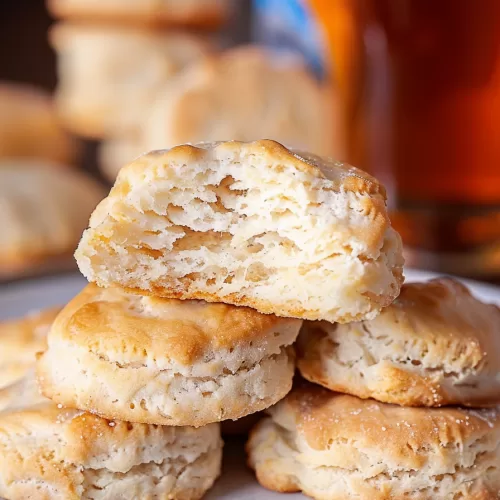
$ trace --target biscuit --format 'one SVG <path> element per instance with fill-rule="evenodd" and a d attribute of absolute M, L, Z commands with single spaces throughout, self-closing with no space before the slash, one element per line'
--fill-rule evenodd
<path fill-rule="evenodd" d="M 79 148 L 76 141 L 65 132 L 58 120 L 51 96 L 40 89 L 26 85 L 16 84 L 0 83 L 0 159 L 22 158 L 27 159 L 42 159 L 55 162 L 62 165 L 75 163 L 78 156 Z"/>
<path fill-rule="evenodd" d="M 36 395 L 32 401 L 26 400 L 23 407 L 7 407 L 0 414 L 0 496 L 13 500 L 35 499 L 40 500 L 62 499 L 67 500 L 91 499 L 96 500 L 199 499 L 211 486 L 220 473 L 222 451 L 219 424 L 211 424 L 202 428 L 159 426 L 107 420 L 79 410 L 64 408 Z M 6 389 L 1 389 L 0 404 L 5 395 Z"/>
<path fill-rule="evenodd" d="M 101 22 L 116 24 L 156 26 L 168 26 L 177 25 L 204 28 L 216 28 L 225 21 L 229 10 L 229 0 L 128 0 L 124 2 L 120 0 L 48 0 L 47 5 L 52 14 L 57 17 L 81 22 L 82 20 L 94 23 Z"/>
<path fill-rule="evenodd" d="M 67 127 L 77 134 L 91 138 L 98 138 L 119 134 L 134 128 L 142 119 L 145 110 L 151 105 L 158 90 L 178 71 L 207 52 L 208 44 L 203 38 L 181 33 L 164 33 L 114 27 L 59 24 L 50 32 L 50 40 L 57 53 L 59 82 L 56 94 L 56 102 L 60 118 Z"/>
<path fill-rule="evenodd" d="M 231 142 L 180 146 L 164 151 L 155 151 L 141 157 L 122 169 L 110 194 L 96 209 L 75 255 L 81 271 L 89 280 L 104 286 L 115 284 L 167 297 L 204 300 L 252 307 L 262 312 L 283 316 L 344 322 L 375 316 L 382 307 L 389 305 L 398 294 L 402 279 L 401 238 L 391 226 L 386 209 L 384 188 L 372 177 L 351 166 L 303 153 L 298 154 L 273 141 L 264 140 L 251 143 Z"/>
<path fill-rule="evenodd" d="M 35 365 L 35 353 L 45 350 L 46 346 L 46 337 L 52 323 L 60 310 L 57 306 L 56 307 L 29 314 L 22 318 L 0 322 L 0 388 L 4 387 L 23 377 L 29 369 Z"/>
<path fill-rule="evenodd" d="M 375 319 L 342 325 L 319 322 L 306 323 L 299 337 L 298 366 L 304 378 L 333 390 L 352 394 L 362 398 L 373 398 L 380 401 L 408 406 L 438 406 L 454 404 L 476 407 L 500 404 L 500 309 L 495 305 L 488 305 L 473 297 L 466 287 L 454 279 L 444 278 L 422 283 L 403 284 L 400 296 Z"/>
<path fill-rule="evenodd" d="M 171 79 L 157 95 L 152 106 L 144 111 L 141 126 L 131 133 L 108 138 L 100 147 L 99 162 L 105 177 L 113 181 L 121 167 L 146 151 L 165 148 L 185 143 L 231 139 L 247 141 L 267 136 L 287 145 L 329 156 L 341 156 L 341 147 L 338 142 L 339 136 L 332 119 L 333 96 L 316 82 L 301 62 L 294 60 L 285 65 L 278 65 L 265 50 L 252 47 L 242 47 L 201 59 Z M 273 103 L 272 113 L 269 112 L 269 102 Z"/>
<path fill-rule="evenodd" d="M 296 389 L 269 411 L 271 417 L 262 421 L 255 427 L 247 444 L 250 466 L 255 469 L 259 482 L 267 488 L 283 492 L 302 491 L 315 499 L 328 500 L 366 499 L 381 500 L 403 499 L 414 500 L 450 500 L 462 498 L 488 500 L 497 499 L 500 488 L 500 418 L 498 409 L 471 410 L 456 408 L 406 408 L 331 392 L 317 386 L 306 385 Z"/>
<path fill-rule="evenodd" d="M 0 277 L 4 278 L 27 273 L 51 261 L 55 265 L 65 258 L 69 260 L 88 221 L 88 216 L 105 194 L 104 189 L 95 181 L 83 173 L 72 169 L 60 169 L 45 163 L 12 160 L 0 163 Z"/>
<path fill-rule="evenodd" d="M 142 151 L 168 148 L 180 144 L 233 139 L 243 141 L 251 141 L 263 138 L 270 138 L 288 146 L 326 156 L 341 157 L 342 153 L 339 140 L 339 131 L 334 122 L 334 97 L 329 90 L 318 83 L 301 61 L 293 60 L 281 64 L 262 48 L 248 46 L 234 49 L 199 61 L 170 81 L 159 94 L 149 114 L 144 115 Z"/>
<path fill-rule="evenodd" d="M 293 343 L 301 326 L 300 320 L 263 315 L 252 309 L 195 301 L 182 301 L 135 294 L 119 288 L 101 289 L 91 284 L 65 307 L 54 323 L 48 338 L 48 349 L 38 362 L 38 374 L 42 392 L 56 402 L 90 411 L 105 417 L 152 424 L 201 426 L 208 423 L 228 419 L 236 419 L 268 407 L 284 397 L 291 387 L 294 369 Z"/>

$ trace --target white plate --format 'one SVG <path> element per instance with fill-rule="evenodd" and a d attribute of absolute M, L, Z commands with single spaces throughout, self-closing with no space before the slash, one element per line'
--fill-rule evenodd
<path fill-rule="evenodd" d="M 6 285 L 0 291 L 0 320 L 19 316 L 33 310 L 65 303 L 77 293 L 87 282 L 79 275 L 72 275 L 47 278 Z M 244 500 L 293 500 L 306 499 L 302 494 L 285 495 L 270 492 L 260 487 L 255 480 L 253 474 L 245 467 L 245 457 L 242 443 L 232 442 L 226 445 L 224 453 L 224 466 L 222 476 L 207 496 L 205 500 L 227 500 L 231 499 Z M 500 288 L 476 282 L 464 280 L 472 290 L 474 294 L 483 300 L 500 304 Z M 406 281 L 420 281 L 436 277 L 434 273 L 406 270 Z"/>

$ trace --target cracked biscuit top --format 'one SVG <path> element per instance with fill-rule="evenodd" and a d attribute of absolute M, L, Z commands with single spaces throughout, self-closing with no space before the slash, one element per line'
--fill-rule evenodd
<path fill-rule="evenodd" d="M 333 392 L 305 382 L 268 411 L 271 417 L 261 420 L 252 431 L 247 447 L 249 463 L 256 471 L 259 482 L 268 488 L 283 492 L 302 491 L 312 498 L 338 500 L 369 498 L 380 500 L 406 499 L 413 500 L 456 499 L 460 498 L 494 500 L 500 490 L 500 418 L 498 409 L 428 408 L 416 408 L 402 407 Z"/>
<path fill-rule="evenodd" d="M 48 349 L 39 358 L 37 367 L 38 377 L 43 394 L 58 403 L 94 412 L 102 416 L 128 421 L 166 425 L 188 425 L 199 426 L 227 419 L 236 419 L 274 404 L 290 390 L 295 367 L 292 346 L 302 324 L 301 320 L 262 314 L 253 309 L 201 301 L 169 299 L 135 293 L 118 287 L 100 288 L 94 284 L 90 284 L 65 307 L 56 319 L 48 337 Z"/>
<path fill-rule="evenodd" d="M 107 361 L 123 365 L 146 365 L 153 362 L 163 367 L 176 365 L 190 370 L 197 363 L 209 365 L 217 357 L 224 353 L 230 356 L 237 351 L 247 351 L 246 358 L 253 352 L 256 361 L 275 352 L 276 347 L 293 343 L 301 324 L 300 320 L 261 314 L 250 308 L 208 303 L 200 300 L 186 301 L 161 298 L 131 292 L 115 287 L 104 289 L 90 283 L 81 293 L 66 306 L 54 323 L 49 336 L 49 347 L 58 342 L 65 342 L 105 357 Z"/>
<path fill-rule="evenodd" d="M 309 322 L 304 325 L 299 340 L 298 365 L 303 377 L 336 391 L 349 393 L 361 397 L 409 406 L 440 406 L 450 404 L 473 406 L 492 406 L 500 403 L 500 310 L 498 306 L 484 303 L 474 297 L 464 285 L 450 278 L 442 278 L 423 283 L 408 283 L 403 286 L 399 297 L 375 319 L 343 325 L 335 325 L 324 322 Z"/>

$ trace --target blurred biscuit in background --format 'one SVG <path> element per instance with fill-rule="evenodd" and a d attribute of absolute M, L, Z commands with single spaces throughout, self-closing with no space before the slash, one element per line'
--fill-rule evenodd
<path fill-rule="evenodd" d="M 56 17 L 73 20 L 84 20 L 94 22 L 109 22 L 133 25 L 163 26 L 168 25 L 188 26 L 202 28 L 218 28 L 226 19 L 228 15 L 230 0 L 129 0 L 125 2 L 121 0 L 48 0 L 48 7 L 51 13 Z"/>
<path fill-rule="evenodd" d="M 84 173 L 71 169 L 64 169 L 42 161 L 10 161 L 0 162 L 0 260 L 0 280 L 33 274 L 46 270 L 52 270 L 74 266 L 72 254 L 88 221 L 89 215 L 105 194 L 104 189 L 95 181 Z"/>
<path fill-rule="evenodd" d="M 163 33 L 107 26 L 85 26 L 73 24 L 58 24 L 50 31 L 50 40 L 58 55 L 58 70 L 59 82 L 56 94 L 57 109 L 62 122 L 75 133 L 90 138 L 99 138 L 126 132 L 135 127 L 158 92 L 180 70 L 209 52 L 210 45 L 205 38 L 181 33 Z"/>
<path fill-rule="evenodd" d="M 259 47 L 246 46 L 228 51 L 218 56 L 214 56 L 194 65 L 168 84 L 156 100 L 149 119 L 145 123 L 144 139 L 147 150 L 169 147 L 188 142 L 227 140 L 253 141 L 262 138 L 269 138 L 290 146 L 325 156 L 336 154 L 331 119 L 331 97 L 323 87 L 319 85 L 300 60 L 288 58 L 284 63 Z"/>
<path fill-rule="evenodd" d="M 0 158 L 40 158 L 57 162 L 64 165 L 74 163 L 78 155 L 78 143 L 64 131 L 58 120 L 51 96 L 42 90 L 28 85 L 3 82 L 0 85 Z"/>
<path fill-rule="evenodd" d="M 144 151 L 169 148 L 178 144 L 230 140 L 250 141 L 262 138 L 269 138 L 290 146 L 325 156 L 342 157 L 338 130 L 335 120 L 335 95 L 316 81 L 299 58 L 285 57 L 279 59 L 264 49 L 256 46 L 244 46 L 205 58 L 187 68 L 166 84 L 158 94 L 148 112 L 144 110 L 144 118 L 138 135 L 128 138 L 113 139 L 101 147 L 101 166 L 108 178 L 114 178 L 119 169 Z"/>
<path fill-rule="evenodd" d="M 46 340 L 48 332 L 61 307 L 54 307 L 29 314 L 21 318 L 0 322 L 0 389 L 14 383 L 23 377 L 35 365 L 35 354 L 46 349 Z"/>

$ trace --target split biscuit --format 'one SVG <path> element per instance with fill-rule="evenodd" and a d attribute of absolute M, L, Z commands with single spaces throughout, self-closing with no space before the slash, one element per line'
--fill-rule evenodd
<path fill-rule="evenodd" d="M 296 153 L 269 139 L 250 143 L 230 142 L 178 146 L 166 151 L 154 151 L 140 157 L 122 169 L 109 195 L 96 209 L 75 255 L 81 271 L 87 278 L 101 286 L 118 285 L 165 297 L 203 300 L 253 307 L 261 312 L 305 319 L 345 322 L 374 317 L 382 307 L 389 305 L 398 294 L 403 279 L 401 241 L 388 219 L 384 188 L 371 176 L 351 166 L 305 153 Z"/>

